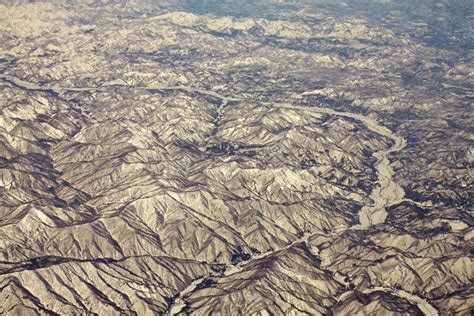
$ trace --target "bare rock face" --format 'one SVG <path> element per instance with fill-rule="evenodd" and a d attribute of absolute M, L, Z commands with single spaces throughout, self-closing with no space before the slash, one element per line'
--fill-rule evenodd
<path fill-rule="evenodd" d="M 269 1 L 126 1 L 55 1 L 31 2 L 7 0 L 0 4 L 0 315 L 97 315 L 350 315 L 467 315 L 473 312 L 473 196 L 472 97 L 471 6 L 461 1 L 433 3 L 404 1 Z"/>
<path fill-rule="evenodd" d="M 241 265 L 237 268 L 226 272 L 223 277 L 207 279 L 202 288 L 195 291 L 187 299 L 188 304 L 187 311 L 191 313 L 202 314 L 244 314 L 273 313 L 296 314 L 300 313 L 319 314 L 327 313 L 329 309 L 335 302 L 335 296 L 343 290 L 344 286 L 335 280 L 330 272 L 323 270 L 319 267 L 319 259 L 315 256 L 302 244 L 296 244 L 290 248 L 274 252 L 264 257 L 254 259 L 247 263 Z"/>
<path fill-rule="evenodd" d="M 356 291 L 346 292 L 343 299 L 338 302 L 333 308 L 332 312 L 337 315 L 351 314 L 370 315 L 402 315 L 406 314 L 415 315 L 424 315 L 418 307 L 411 304 L 407 301 L 399 297 L 382 291 L 372 292 L 367 294 Z"/>
<path fill-rule="evenodd" d="M 29 314 L 30 310 L 35 310 L 39 313 L 78 314 L 86 313 L 111 314 L 129 313 L 133 311 L 139 314 L 159 313 L 166 309 L 169 303 L 169 297 L 173 296 L 176 291 L 184 288 L 194 278 L 212 271 L 212 266 L 194 262 L 172 259 L 165 257 L 139 256 L 124 258 L 120 260 L 104 258 L 85 260 L 55 257 L 42 257 L 19 263 L 2 263 L 2 290 L 3 312 L 17 314 Z"/>

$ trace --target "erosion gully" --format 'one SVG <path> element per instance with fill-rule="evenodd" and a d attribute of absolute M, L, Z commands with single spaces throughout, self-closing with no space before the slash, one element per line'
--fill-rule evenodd
<path fill-rule="evenodd" d="M 370 130 L 391 140 L 393 144 L 389 148 L 378 151 L 373 154 L 376 160 L 375 167 L 377 175 L 377 181 L 369 197 L 373 203 L 363 206 L 359 214 L 359 223 L 347 228 L 355 230 L 368 230 L 372 225 L 383 224 L 387 216 L 387 208 L 400 203 L 406 199 L 404 190 L 393 179 L 394 172 L 389 159 L 390 155 L 398 152 L 404 149 L 407 141 L 402 137 L 396 134 L 373 118 L 352 112 L 338 111 L 327 108 L 302 106 L 289 103 L 275 102 L 258 102 L 275 107 L 321 113 L 353 119 L 360 121 Z M 108 88 L 118 86 L 88 87 L 63 87 L 56 85 L 42 86 L 0 73 L 0 79 L 8 84 L 27 90 L 54 92 L 60 94 L 68 92 L 96 91 L 104 91 Z M 252 99 L 237 98 L 226 96 L 214 91 L 184 86 L 122 86 L 128 88 L 147 90 L 178 90 L 210 96 L 221 100 L 223 105 L 218 108 L 218 117 L 222 112 L 222 108 L 232 102 L 252 102 Z M 382 287 L 376 287 L 363 290 L 364 294 L 378 291 L 397 296 L 404 299 L 417 306 L 426 316 L 438 315 L 437 311 L 426 299 L 402 290 Z M 187 305 L 186 298 L 199 288 L 199 285 L 205 281 L 207 277 L 202 277 L 195 280 L 179 293 L 168 309 L 168 315 L 177 315 L 182 313 Z M 304 243 L 311 249 L 308 240 L 312 235 L 306 234 L 285 247 L 254 256 L 250 259 L 233 266 L 229 265 L 223 276 L 228 276 L 241 271 L 242 267 L 255 260 L 259 260 L 275 253 L 292 247 L 297 244 Z M 343 292 L 340 298 L 344 296 Z"/>

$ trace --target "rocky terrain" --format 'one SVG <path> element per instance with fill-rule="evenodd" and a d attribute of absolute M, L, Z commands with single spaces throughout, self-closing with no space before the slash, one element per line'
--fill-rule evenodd
<path fill-rule="evenodd" d="M 0 314 L 5 315 L 333 315 L 470 315 L 474 312 L 473 261 L 473 193 L 474 133 L 472 126 L 474 8 L 466 1 L 272 1 L 61 1 L 37 1 L 7 0 L 0 3 Z"/>

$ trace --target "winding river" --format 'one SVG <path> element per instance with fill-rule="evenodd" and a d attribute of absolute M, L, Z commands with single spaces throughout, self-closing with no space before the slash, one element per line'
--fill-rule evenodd
<path fill-rule="evenodd" d="M 389 129 L 381 125 L 374 119 L 363 115 L 350 112 L 337 111 L 327 108 L 300 106 L 288 103 L 280 103 L 276 102 L 268 103 L 261 102 L 262 104 L 271 105 L 275 107 L 285 108 L 322 113 L 355 119 L 361 122 L 370 130 L 376 133 L 392 140 L 393 144 L 390 148 L 376 152 L 373 156 L 376 158 L 377 183 L 370 196 L 373 203 L 362 208 L 359 214 L 359 224 L 352 226 L 351 229 L 367 229 L 372 225 L 384 223 L 387 215 L 386 210 L 389 207 L 401 203 L 405 197 L 405 192 L 393 179 L 394 172 L 389 159 L 389 155 L 403 150 L 406 145 L 406 140 L 402 137 L 395 134 Z M 184 86 L 133 86 L 134 89 L 151 90 L 179 90 L 206 95 L 222 100 L 222 104 L 219 106 L 216 120 L 220 119 L 222 110 L 229 102 L 252 101 L 248 99 L 229 97 L 213 91 Z M 41 86 L 19 79 L 15 77 L 2 74 L 0 78 L 24 89 L 42 91 L 52 91 L 56 93 L 90 91 L 100 91 L 104 90 L 109 86 L 99 87 L 63 87 L 55 85 L 49 86 Z"/>
<path fill-rule="evenodd" d="M 384 223 L 387 216 L 386 208 L 401 203 L 405 198 L 405 192 L 393 179 L 394 172 L 389 159 L 389 155 L 403 150 L 406 145 L 406 140 L 393 132 L 372 118 L 363 115 L 350 112 L 337 111 L 327 108 L 299 106 L 289 103 L 273 103 L 262 103 L 275 107 L 314 112 L 355 119 L 361 122 L 370 130 L 391 140 L 393 144 L 390 148 L 381 150 L 373 154 L 376 159 L 375 167 L 377 174 L 377 182 L 370 195 L 372 203 L 363 207 L 359 214 L 359 224 L 350 227 L 350 229 L 365 230 L 375 225 Z M 57 93 L 89 91 L 103 91 L 109 87 L 61 87 L 56 85 L 48 86 L 41 86 L 4 74 L 0 74 L 0 79 L 14 85 L 27 90 L 48 91 Z M 220 99 L 222 103 L 218 110 L 217 120 L 219 119 L 222 109 L 230 102 L 246 101 L 251 102 L 252 100 L 225 96 L 213 91 L 183 86 L 124 86 L 122 87 L 146 90 L 179 90 L 206 95 Z M 426 315 L 438 315 L 437 310 L 428 302 L 422 298 L 404 291 L 387 288 L 376 287 L 362 291 L 366 293 L 381 291 L 395 295 L 408 301 L 417 306 Z M 181 314 L 186 306 L 186 297 L 194 292 L 207 278 L 203 277 L 194 281 L 185 289 L 180 292 L 174 303 L 169 306 L 168 315 Z M 304 236 L 283 248 L 261 254 L 235 266 L 229 266 L 224 275 L 229 275 L 239 272 L 242 266 L 254 260 L 260 259 L 277 252 L 291 247 L 302 242 L 307 243 L 310 234 Z"/>
<path fill-rule="evenodd" d="M 359 214 L 359 220 L 360 224 L 352 226 L 351 228 L 364 230 L 373 225 L 384 223 L 387 216 L 386 208 L 401 203 L 405 197 L 405 193 L 402 187 L 397 184 L 393 179 L 394 172 L 389 159 L 389 155 L 400 151 L 404 149 L 406 145 L 406 140 L 402 137 L 395 134 L 390 130 L 384 126 L 380 125 L 377 121 L 369 117 L 359 114 L 348 112 L 337 111 L 326 108 L 319 108 L 299 106 L 288 104 L 276 104 L 279 106 L 285 108 L 297 109 L 322 113 L 355 119 L 363 123 L 370 130 L 376 133 L 392 140 L 393 144 L 390 148 L 379 151 L 373 154 L 376 159 L 375 167 L 377 174 L 377 183 L 370 196 L 373 203 L 362 208 Z"/>

